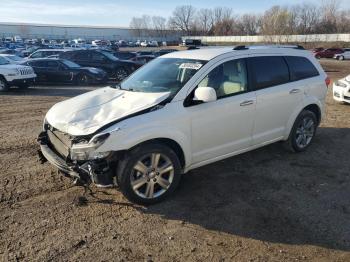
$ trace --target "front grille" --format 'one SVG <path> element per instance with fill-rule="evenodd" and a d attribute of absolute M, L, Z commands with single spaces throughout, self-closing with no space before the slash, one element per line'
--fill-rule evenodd
<path fill-rule="evenodd" d="M 52 150 L 53 150 L 59 154 L 65 159 L 67 159 L 69 155 L 71 146 L 72 146 L 72 142 L 70 138 L 67 134 L 58 131 L 54 131 L 48 130 L 47 131 L 49 142 L 49 144 Z"/>
<path fill-rule="evenodd" d="M 27 68 L 23 69 L 19 69 L 20 74 L 23 75 L 29 75 L 33 73 L 33 70 L 30 68 Z"/>

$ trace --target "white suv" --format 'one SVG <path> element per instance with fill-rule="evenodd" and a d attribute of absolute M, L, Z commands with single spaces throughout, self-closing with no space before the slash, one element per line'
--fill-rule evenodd
<path fill-rule="evenodd" d="M 160 57 L 138 70 L 116 88 L 109 87 L 90 92 L 54 105 L 46 115 L 43 130 L 38 139 L 41 146 L 41 156 L 43 161 L 48 160 L 66 174 L 85 182 L 91 180 L 100 186 L 111 186 L 117 183 L 127 198 L 138 203 L 151 204 L 161 200 L 174 191 L 179 183 L 181 175 L 192 169 L 211 163 L 279 141 L 285 141 L 289 148 L 297 152 L 303 151 L 311 144 L 321 119 L 329 80 L 319 64 L 309 52 L 297 47 L 251 47 L 239 46 L 235 48 L 211 48 L 171 53 Z"/>
<path fill-rule="evenodd" d="M 10 64 L 4 57 L 0 56 L 0 92 L 2 92 L 7 91 L 9 87 L 14 86 L 16 86 L 20 88 L 26 88 L 33 84 L 36 77 L 36 75 L 31 67 L 27 66 L 18 65 L 14 64 Z"/>

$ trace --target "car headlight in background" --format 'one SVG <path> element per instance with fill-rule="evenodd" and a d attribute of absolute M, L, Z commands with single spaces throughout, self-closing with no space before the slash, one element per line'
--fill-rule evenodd
<path fill-rule="evenodd" d="M 337 86 L 339 86 L 345 88 L 348 86 L 344 83 L 339 81 L 336 81 L 335 84 Z"/>
<path fill-rule="evenodd" d="M 108 132 L 104 134 L 93 137 L 88 143 L 84 142 L 75 144 L 74 143 L 70 151 L 70 154 L 71 160 L 83 161 L 84 160 L 93 160 L 102 159 L 106 157 L 111 153 L 109 152 L 95 152 L 97 148 L 101 146 L 106 140 L 110 135 Z"/>

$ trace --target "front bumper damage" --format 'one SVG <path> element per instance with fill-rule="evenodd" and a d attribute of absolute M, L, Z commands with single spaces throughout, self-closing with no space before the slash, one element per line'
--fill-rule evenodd
<path fill-rule="evenodd" d="M 65 156 L 59 153 L 55 147 L 54 143 L 57 143 L 59 141 L 63 143 L 59 138 L 55 136 L 55 139 L 59 139 L 57 141 L 51 142 L 53 133 L 51 133 L 49 137 L 48 133 L 49 131 L 42 131 L 39 135 L 37 140 L 40 146 L 40 150 L 38 152 L 39 158 L 43 164 L 47 161 L 53 165 L 57 168 L 66 176 L 70 177 L 74 179 L 76 183 L 81 184 L 86 184 L 95 183 L 99 187 L 114 187 L 114 174 L 113 170 L 112 161 L 108 159 L 103 159 L 84 161 L 76 162 L 78 161 L 70 161 L 69 156 Z"/>

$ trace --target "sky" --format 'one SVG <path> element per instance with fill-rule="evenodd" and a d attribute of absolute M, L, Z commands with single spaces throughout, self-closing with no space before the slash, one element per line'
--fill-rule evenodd
<path fill-rule="evenodd" d="M 218 6 L 226 6 L 232 8 L 235 14 L 248 13 L 260 13 L 274 5 L 290 5 L 305 2 L 305 0 L 208 0 L 175 0 L 171 1 L 165 0 L 87 0 L 0 0 L 0 22 L 42 23 L 47 24 L 84 25 L 109 26 L 119 26 L 128 27 L 132 17 L 146 14 L 151 16 L 155 15 L 167 17 L 170 16 L 175 7 L 181 5 L 192 5 L 198 9 L 203 8 L 212 8 Z M 341 8 L 350 8 L 350 0 L 341 0 Z M 313 3 L 318 3 L 322 0 L 306 0 L 306 2 Z"/>

